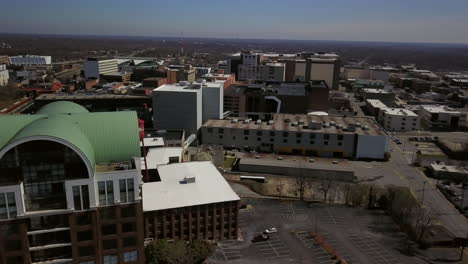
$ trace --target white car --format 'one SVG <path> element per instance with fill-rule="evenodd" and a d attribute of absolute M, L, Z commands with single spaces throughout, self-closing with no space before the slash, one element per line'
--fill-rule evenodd
<path fill-rule="evenodd" d="M 271 228 L 267 229 L 263 232 L 266 234 L 278 233 L 277 232 L 279 231 L 275 228 Z"/>

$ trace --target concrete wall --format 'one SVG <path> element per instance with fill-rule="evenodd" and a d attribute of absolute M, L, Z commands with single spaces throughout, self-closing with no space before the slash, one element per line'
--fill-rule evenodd
<path fill-rule="evenodd" d="M 221 84 L 220 82 L 218 87 L 208 86 L 203 86 L 202 91 L 202 113 L 203 111 L 202 118 L 202 123 L 206 122 L 209 119 L 223 119 L 224 104 L 223 91 L 224 91 L 222 82 Z"/>
<path fill-rule="evenodd" d="M 357 136 L 358 143 L 357 141 L 356 158 L 359 159 L 384 159 L 384 155 L 388 150 L 389 140 L 388 136 L 378 136 L 362 135 Z"/>

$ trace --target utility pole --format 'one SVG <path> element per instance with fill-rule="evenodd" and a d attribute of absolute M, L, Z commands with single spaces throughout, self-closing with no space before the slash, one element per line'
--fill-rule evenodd
<path fill-rule="evenodd" d="M 423 190 L 422 195 L 421 203 L 423 206 L 424 201 L 425 187 L 425 186 L 427 182 L 425 180 L 423 183 L 423 188 L 422 192 Z"/>

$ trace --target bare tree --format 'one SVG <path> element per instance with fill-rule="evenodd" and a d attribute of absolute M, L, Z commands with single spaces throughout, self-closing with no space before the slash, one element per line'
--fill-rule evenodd
<path fill-rule="evenodd" d="M 303 175 L 297 175 L 295 178 L 295 191 L 297 196 L 298 194 L 300 201 L 304 200 L 304 196 L 306 188 L 310 187 L 310 181 L 308 177 Z"/>
<path fill-rule="evenodd" d="M 432 225 L 435 219 L 435 215 L 433 211 L 431 209 L 427 208 L 417 208 L 413 210 L 414 214 L 414 222 L 413 226 L 415 234 L 415 238 L 417 242 L 421 242 L 425 235 Z"/>
<path fill-rule="evenodd" d="M 333 185 L 333 181 L 332 181 L 331 177 L 324 176 L 320 178 L 320 191 L 322 192 L 323 196 L 323 202 L 325 202 L 327 201 L 327 197 L 329 192 Z"/>
<path fill-rule="evenodd" d="M 351 186 L 351 185 L 347 183 L 339 186 L 342 188 L 340 188 L 343 194 L 345 201 L 345 205 L 349 205 L 350 204 L 350 200 Z"/>

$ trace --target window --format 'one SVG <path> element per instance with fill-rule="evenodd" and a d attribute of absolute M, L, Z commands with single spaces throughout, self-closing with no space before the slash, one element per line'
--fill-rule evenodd
<path fill-rule="evenodd" d="M 289 141 L 287 139 L 283 139 L 283 143 L 287 143 Z"/>
<path fill-rule="evenodd" d="M 116 255 L 108 255 L 104 256 L 104 264 L 118 264 L 118 256 Z"/>
<path fill-rule="evenodd" d="M 83 262 L 79 262 L 79 264 L 95 264 L 95 261 L 81 261 Z"/>
<path fill-rule="evenodd" d="M 257 136 L 262 136 L 262 131 L 257 131 L 256 135 L 257 133 Z"/>
<path fill-rule="evenodd" d="M 100 219 L 103 220 L 111 220 L 116 218 L 115 208 L 113 207 L 105 207 L 99 210 L 100 214 Z"/>
<path fill-rule="evenodd" d="M 223 134 L 224 133 L 224 129 L 223 128 L 219 128 L 218 131 L 219 134 Z"/>
<path fill-rule="evenodd" d="M 270 131 L 270 136 L 273 137 L 275 136 L 275 132 L 274 131 Z"/>
<path fill-rule="evenodd" d="M 316 135 L 317 134 L 312 134 L 314 133 L 310 134 L 310 138 L 313 139 L 315 139 Z"/>
<path fill-rule="evenodd" d="M 300 133 L 296 133 L 296 138 L 301 138 L 302 136 L 302 134 Z"/>
<path fill-rule="evenodd" d="M 82 210 L 89 209 L 90 207 L 89 196 L 89 192 L 88 185 L 77 185 L 79 186 L 74 186 L 72 187 L 74 206 L 75 210 Z"/>
<path fill-rule="evenodd" d="M 137 251 L 128 251 L 130 252 L 125 252 L 124 255 L 124 263 L 130 262 L 137 261 L 138 255 L 137 256 Z"/>
<path fill-rule="evenodd" d="M 245 138 L 244 136 L 244 140 L 249 141 L 247 140 L 249 139 L 247 135 Z"/>
<path fill-rule="evenodd" d="M 102 226 L 102 229 L 101 230 L 103 235 L 110 235 L 115 234 L 117 233 L 116 229 L 116 225 L 114 224 L 109 224 L 111 225 L 106 225 Z"/>
<path fill-rule="evenodd" d="M 132 247 L 137 245 L 135 237 L 126 237 L 124 238 L 123 239 L 123 247 Z"/>
<path fill-rule="evenodd" d="M 261 139 L 260 136 L 259 138 L 258 136 L 257 141 L 259 141 L 260 143 Z"/>
<path fill-rule="evenodd" d="M 330 142 L 326 141 L 325 140 L 324 145 L 328 145 L 329 143 Z"/>
<path fill-rule="evenodd" d="M 7 219 L 16 218 L 17 214 L 17 212 L 15 196 L 14 192 L 9 192 L 7 193 L 0 193 L 0 219 Z"/>
<path fill-rule="evenodd" d="M 21 256 L 11 256 L 13 257 L 8 257 L 7 260 L 7 264 L 11 264 L 24 263 L 23 261 L 23 257 Z"/>
<path fill-rule="evenodd" d="M 270 142 L 274 142 L 274 138 L 270 138 Z"/>
<path fill-rule="evenodd" d="M 219 139 L 223 139 L 223 135 L 219 135 Z"/>
<path fill-rule="evenodd" d="M 21 240 L 6 240 L 4 244 L 5 251 L 16 251 L 21 250 L 22 247 Z"/>
<path fill-rule="evenodd" d="M 343 140 L 344 136 L 342 135 L 338 135 L 337 138 L 339 140 Z"/>
<path fill-rule="evenodd" d="M 289 135 L 289 133 L 287 132 L 283 132 L 283 137 L 288 137 Z"/>
<path fill-rule="evenodd" d="M 92 246 L 82 246 L 84 247 L 79 247 L 78 252 L 79 250 L 79 256 L 81 257 L 94 255 L 94 247 Z"/>
<path fill-rule="evenodd" d="M 123 203 L 132 202 L 135 200 L 134 193 L 134 180 L 133 178 L 129 178 L 127 179 L 121 179 L 119 180 L 120 198 L 120 202 Z"/>
<path fill-rule="evenodd" d="M 134 217 L 136 214 L 134 206 L 126 206 L 128 207 L 123 207 L 120 209 L 121 215 L 121 217 Z"/>
<path fill-rule="evenodd" d="M 103 240 L 102 243 L 103 249 L 106 250 L 117 249 L 117 240 L 115 239 L 110 239 L 106 240 Z"/>
<path fill-rule="evenodd" d="M 99 202 L 100 205 L 110 205 L 114 203 L 114 202 L 113 181 L 102 181 L 98 182 Z"/>
<path fill-rule="evenodd" d="M 122 231 L 123 233 L 134 232 L 136 231 L 136 224 L 134 222 L 130 222 L 128 223 L 123 223 L 122 226 Z"/>
<path fill-rule="evenodd" d="M 249 135 L 249 132 L 251 131 L 247 130 L 244 130 L 244 135 Z"/>
<path fill-rule="evenodd" d="M 342 142 L 338 142 L 338 146 L 342 146 Z"/>
<path fill-rule="evenodd" d="M 330 136 L 329 134 L 325 134 L 324 136 L 323 134 L 323 137 L 325 140 L 329 140 Z"/>
<path fill-rule="evenodd" d="M 298 138 L 296 141 L 297 144 L 300 144 L 301 142 L 300 138 L 299 140 Z"/>
<path fill-rule="evenodd" d="M 314 145 L 316 143 L 314 141 L 310 141 L 310 145 Z"/>
<path fill-rule="evenodd" d="M 213 131 L 213 128 L 207 128 L 207 132 L 210 133 L 214 132 Z"/>
<path fill-rule="evenodd" d="M 77 240 L 81 242 L 82 241 L 86 241 L 93 240 L 93 232 L 90 230 L 86 231 L 82 231 L 77 233 Z"/>

